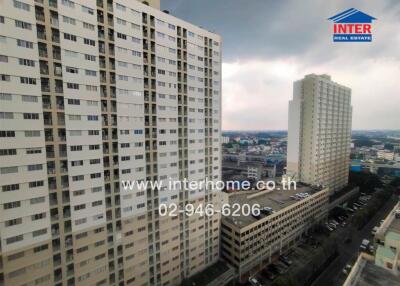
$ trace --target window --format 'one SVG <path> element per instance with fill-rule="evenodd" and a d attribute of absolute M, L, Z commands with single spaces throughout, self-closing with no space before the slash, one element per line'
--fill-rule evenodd
<path fill-rule="evenodd" d="M 86 218 L 82 218 L 82 219 L 75 220 L 75 225 L 79 225 L 85 223 L 86 223 L 87 219 Z M 84 246 L 84 247 L 77 249 L 77 253 L 80 253 L 85 251 L 88 250 L 88 246 Z"/>
<path fill-rule="evenodd" d="M 11 79 L 10 75 L 0 74 L 0 81 L 8 81 L 8 83 Z"/>
<path fill-rule="evenodd" d="M 19 190 L 19 184 L 13 184 L 9 185 L 6 185 L 2 186 L 2 190 L 3 192 L 14 191 Z"/>
<path fill-rule="evenodd" d="M 0 55 L 0 62 L 4 62 L 7 63 L 8 61 L 8 56 L 2 55 Z"/>
<path fill-rule="evenodd" d="M 72 145 L 74 146 L 70 146 L 70 150 L 73 151 L 82 151 L 82 145 Z"/>
<path fill-rule="evenodd" d="M 74 206 L 74 210 L 76 211 L 85 209 L 86 208 L 86 204 L 82 204 Z"/>
<path fill-rule="evenodd" d="M 91 30 L 95 30 L 95 26 L 92 24 L 88 24 L 90 23 L 83 22 L 83 28 Z"/>
<path fill-rule="evenodd" d="M 43 169 L 43 165 L 41 164 L 34 164 L 32 165 L 28 165 L 27 167 L 28 171 L 34 171 L 41 170 Z"/>
<path fill-rule="evenodd" d="M 90 163 L 91 165 L 96 164 L 100 164 L 101 160 L 99 159 L 90 159 Z"/>
<path fill-rule="evenodd" d="M 22 223 L 22 218 L 15 218 L 17 219 L 13 219 L 5 221 L 6 228 L 7 227 L 8 227 L 20 224 Z"/>
<path fill-rule="evenodd" d="M 72 25 L 76 25 L 76 20 L 74 18 L 66 17 L 68 16 L 63 16 L 63 21 L 64 23 L 68 23 Z"/>
<path fill-rule="evenodd" d="M 127 36 L 124 34 L 118 32 L 117 35 L 117 37 L 125 40 L 127 39 Z"/>
<path fill-rule="evenodd" d="M 78 74 L 78 70 L 79 72 L 78 68 L 72 67 L 66 67 L 66 72 L 76 74 Z"/>
<path fill-rule="evenodd" d="M 39 114 L 37 113 L 24 113 L 23 116 L 24 119 L 28 119 L 37 120 L 39 119 Z"/>
<path fill-rule="evenodd" d="M 0 131 L 0 137 L 15 137 L 15 131 Z"/>
<path fill-rule="evenodd" d="M 84 38 L 84 44 L 88 45 L 95 46 L 95 41 L 90 39 Z"/>
<path fill-rule="evenodd" d="M 90 76 L 96 76 L 97 74 L 97 72 L 93 70 L 85 70 L 85 75 Z"/>
<path fill-rule="evenodd" d="M 15 155 L 17 154 L 16 149 L 0 149 L 0 156 L 8 156 Z"/>
<path fill-rule="evenodd" d="M 14 7 L 22 10 L 29 11 L 30 11 L 30 5 L 27 4 L 16 0 L 14 0 L 13 3 L 14 3 Z"/>
<path fill-rule="evenodd" d="M 98 121 L 98 116 L 96 115 L 88 115 L 87 117 L 88 121 Z"/>
<path fill-rule="evenodd" d="M 97 178 L 101 178 L 101 173 L 92 173 L 94 174 L 90 174 L 90 178 L 93 179 Z"/>
<path fill-rule="evenodd" d="M 78 57 L 79 53 L 77 52 L 72 51 L 68 50 L 65 50 L 65 55 L 69 57 L 76 57 L 74 58 Z"/>
<path fill-rule="evenodd" d="M 21 206 L 21 202 L 19 201 L 13 201 L 15 202 L 4 203 L 3 206 L 4 209 L 10 209 L 17 208 Z"/>
<path fill-rule="evenodd" d="M 85 60 L 92 61 L 96 61 L 96 56 L 92 55 L 85 54 Z"/>
<path fill-rule="evenodd" d="M 68 104 L 71 105 L 80 105 L 80 100 L 78 99 L 68 99 Z"/>
<path fill-rule="evenodd" d="M 32 25 L 29 23 L 17 20 L 15 20 L 15 26 L 19 28 L 30 30 L 32 30 Z"/>
<path fill-rule="evenodd" d="M 66 33 L 64 33 L 64 39 L 74 41 L 76 42 L 77 41 L 77 37 L 74 35 Z"/>
<path fill-rule="evenodd" d="M 23 235 L 16 235 L 18 236 L 14 236 L 6 239 L 6 243 L 9 244 L 10 244 L 24 240 L 23 239 Z"/>
<path fill-rule="evenodd" d="M 32 232 L 32 236 L 34 237 L 46 234 L 47 232 L 47 228 L 42 229 L 38 230 Z"/>
<path fill-rule="evenodd" d="M 77 196 L 84 195 L 85 194 L 85 190 L 78 190 L 73 192 L 73 196 Z"/>
<path fill-rule="evenodd" d="M 67 83 L 67 88 L 70 89 L 74 89 L 78 90 L 79 88 L 79 84 L 75 83 Z"/>
<path fill-rule="evenodd" d="M 90 8 L 82 5 L 82 12 L 89 13 L 87 14 L 93 15 L 94 13 L 93 9 Z"/>
<path fill-rule="evenodd" d="M 23 102 L 38 102 L 38 97 L 36 96 L 26 95 L 22 95 L 22 98 L 21 98 Z"/>
<path fill-rule="evenodd" d="M 97 86 L 91 85 L 87 85 L 85 86 L 87 91 L 97 91 Z"/>
<path fill-rule="evenodd" d="M 17 173 L 18 171 L 18 167 L 14 166 L 15 167 L 6 167 L 0 168 L 0 174 L 4 174 Z"/>
<path fill-rule="evenodd" d="M 36 85 L 36 79 L 34 78 L 24 77 L 20 77 L 20 83 L 25 84 Z"/>
<path fill-rule="evenodd" d="M 72 176 L 72 180 L 75 181 L 80 181 L 84 180 L 84 175 L 78 175 L 76 176 Z"/>
<path fill-rule="evenodd" d="M 69 0 L 63 0 L 61 1 L 62 5 L 72 8 L 76 7 L 75 6 L 74 2 L 73 2 Z"/>
<path fill-rule="evenodd" d="M 33 49 L 33 42 L 23 40 L 17 39 L 17 46 L 20 46 L 21 47 Z"/>
<path fill-rule="evenodd" d="M 44 186 L 44 181 L 42 180 L 40 181 L 35 181 L 29 182 L 29 188 L 34 188 Z"/>
<path fill-rule="evenodd" d="M 71 166 L 83 166 L 83 160 L 74 160 L 76 161 L 71 161 Z"/>
<path fill-rule="evenodd" d="M 31 215 L 31 220 L 34 221 L 38 220 L 43 219 L 46 217 L 46 213 L 44 213 L 46 212 L 42 213 Z"/>

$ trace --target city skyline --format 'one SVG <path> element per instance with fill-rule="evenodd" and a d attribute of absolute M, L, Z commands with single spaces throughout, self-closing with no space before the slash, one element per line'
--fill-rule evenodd
<path fill-rule="evenodd" d="M 259 1 L 252 1 L 252 5 L 243 5 L 243 1 L 187 1 L 168 0 L 160 2 L 162 9 L 167 9 L 172 14 L 185 19 L 189 19 L 194 23 L 219 32 L 223 39 L 222 89 L 223 95 L 223 130 L 245 130 L 251 126 L 250 130 L 287 130 L 288 105 L 292 92 L 292 83 L 310 73 L 329 74 L 339 82 L 351 88 L 353 96 L 353 130 L 400 129 L 396 106 L 400 105 L 399 88 L 395 78 L 400 72 L 398 67 L 400 39 L 397 32 L 399 24 L 400 3 L 393 1 Z M 352 7 L 356 8 L 377 18 L 373 27 L 373 41 L 369 43 L 332 43 L 331 23 L 327 18 Z"/>

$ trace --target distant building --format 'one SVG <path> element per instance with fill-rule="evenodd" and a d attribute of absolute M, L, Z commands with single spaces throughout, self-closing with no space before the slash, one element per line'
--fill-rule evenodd
<path fill-rule="evenodd" d="M 231 206 L 236 203 L 242 206 L 247 204 L 251 207 L 255 204 L 259 204 L 263 211 L 261 215 L 257 217 L 250 215 L 246 216 L 241 213 L 237 216 L 225 216 L 222 219 L 221 236 L 221 257 L 235 267 L 237 274 L 242 282 L 246 281 L 249 277 L 259 271 L 267 264 L 271 263 L 273 257 L 277 254 L 282 254 L 299 241 L 303 234 L 307 233 L 311 227 L 320 222 L 326 220 L 329 201 L 329 190 L 306 187 L 301 187 L 298 185 L 296 190 L 278 190 L 247 193 L 242 192 L 229 194 L 229 202 Z M 296 193 L 308 193 L 309 196 L 300 200 L 299 198 L 295 199 Z"/>
<path fill-rule="evenodd" d="M 229 143 L 230 141 L 230 137 L 226 136 L 222 136 L 222 143 L 225 144 Z"/>
<path fill-rule="evenodd" d="M 350 151 L 352 110 L 351 103 L 351 89 L 332 81 L 330 75 L 321 75 L 309 74 L 303 79 L 295 82 L 293 88 L 293 99 L 289 103 L 289 118 L 287 160 L 287 174 L 296 180 L 315 185 L 323 185 L 328 187 L 333 191 L 338 190 L 348 184 L 348 171 Z"/>
<path fill-rule="evenodd" d="M 395 156 L 395 153 L 389 150 L 378 150 L 377 153 L 377 158 L 382 159 L 388 160 L 390 161 L 394 160 Z"/>
<path fill-rule="evenodd" d="M 263 166 L 260 164 L 248 164 L 247 167 L 247 178 L 256 180 L 260 180 L 262 178 L 263 172 Z"/>

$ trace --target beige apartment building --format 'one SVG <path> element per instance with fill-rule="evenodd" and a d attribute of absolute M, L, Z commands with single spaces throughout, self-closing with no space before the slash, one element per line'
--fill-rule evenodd
<path fill-rule="evenodd" d="M 289 103 L 289 116 L 287 162 L 287 175 L 297 180 L 314 185 L 322 185 L 328 187 L 333 191 L 337 191 L 347 185 L 348 181 L 351 135 L 352 108 L 351 103 L 351 89 L 332 81 L 329 75 L 308 74 L 301 80 L 295 82 L 293 88 L 293 98 Z"/>
<path fill-rule="evenodd" d="M 296 244 L 305 233 L 316 224 L 327 219 L 329 204 L 329 189 L 303 186 L 296 189 L 253 192 L 242 192 L 229 194 L 228 200 L 230 205 L 239 204 L 243 209 L 245 204 L 251 207 L 256 204 L 260 204 L 260 209 L 266 209 L 258 216 L 244 215 L 240 211 L 237 216 L 230 215 L 222 218 L 221 235 L 221 257 L 235 267 L 240 281 L 245 282 L 252 276 Z M 300 193 L 308 193 L 303 199 L 296 196 Z"/>
<path fill-rule="evenodd" d="M 190 181 L 209 179 L 220 180 L 221 88 L 221 37 L 159 10 L 160 1 L 104 0 L 0 0 L 0 240 L 0 285 L 178 285 L 180 281 L 197 273 L 218 260 L 220 216 L 159 216 L 158 208 L 161 203 L 179 205 L 207 203 L 220 204 L 219 192 L 203 189 L 193 191 L 182 189 L 171 190 L 164 186 L 158 189 L 123 188 L 120 182 L 128 180 L 148 181 L 186 178 Z"/>

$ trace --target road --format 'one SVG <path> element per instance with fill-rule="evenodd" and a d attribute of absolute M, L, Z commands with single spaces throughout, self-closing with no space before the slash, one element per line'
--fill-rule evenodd
<path fill-rule="evenodd" d="M 351 231 L 352 233 L 352 242 L 347 244 L 343 241 L 347 235 L 342 235 L 342 241 L 338 244 L 339 255 L 328 267 L 314 282 L 311 286 L 317 286 L 321 285 L 328 286 L 341 286 L 346 278 L 342 271 L 346 264 L 350 264 L 353 265 L 358 256 L 358 250 L 362 240 L 366 238 L 372 241 L 372 237 L 371 232 L 374 226 L 378 225 L 379 222 L 387 216 L 390 211 L 398 201 L 393 195 L 392 197 L 375 215 L 364 227 L 363 229 L 359 231 L 355 229 L 351 230 L 344 229 L 336 230 L 345 233 Z M 345 227 L 349 228 L 350 226 Z"/>

